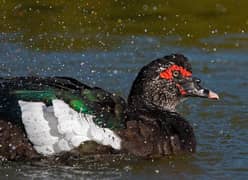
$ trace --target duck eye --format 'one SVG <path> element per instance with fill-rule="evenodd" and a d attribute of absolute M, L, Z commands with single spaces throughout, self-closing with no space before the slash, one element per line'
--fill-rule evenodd
<path fill-rule="evenodd" d="M 173 71 L 172 75 L 173 73 L 173 77 L 177 78 L 179 76 L 180 72 L 178 71 Z"/>

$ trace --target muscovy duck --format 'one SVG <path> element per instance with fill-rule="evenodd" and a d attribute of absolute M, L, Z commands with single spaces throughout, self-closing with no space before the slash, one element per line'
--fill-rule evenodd
<path fill-rule="evenodd" d="M 176 112 L 176 106 L 184 99 L 188 97 L 203 97 L 213 99 L 219 99 L 218 95 L 212 91 L 201 87 L 199 79 L 192 77 L 192 72 L 190 64 L 185 56 L 178 54 L 173 54 L 159 59 L 154 60 L 140 70 L 132 86 L 127 104 L 123 98 L 113 93 L 107 92 L 100 88 L 88 86 L 72 78 L 66 77 L 22 77 L 0 78 L 0 156 L 12 160 L 35 157 L 38 155 L 46 156 L 57 155 L 63 152 L 70 152 L 71 150 L 87 146 L 87 142 L 94 142 L 100 146 L 108 147 L 117 152 L 124 152 L 139 156 L 148 157 L 194 152 L 196 147 L 196 142 L 193 129 L 187 121 Z"/>

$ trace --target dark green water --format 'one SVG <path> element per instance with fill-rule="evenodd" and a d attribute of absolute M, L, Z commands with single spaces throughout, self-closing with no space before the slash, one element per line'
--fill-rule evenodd
<path fill-rule="evenodd" d="M 203 1 L 199 2 L 149 1 L 138 2 L 134 1 L 73 1 L 69 3 L 62 1 L 56 1 L 51 4 L 47 2 L 32 1 L 24 3 L 17 1 L 1 1 L 0 34 L 0 76 L 29 75 L 60 75 L 74 77 L 90 85 L 102 87 L 126 97 L 135 75 L 142 66 L 154 59 L 175 52 L 182 53 L 189 58 L 193 66 L 193 74 L 201 78 L 205 85 L 219 93 L 221 98 L 219 102 L 202 99 L 189 99 L 180 106 L 179 110 L 191 123 L 194 127 L 198 142 L 197 153 L 192 156 L 171 157 L 158 160 L 135 160 L 127 158 L 107 157 L 103 160 L 82 159 L 65 166 L 60 165 L 54 166 L 42 163 L 8 163 L 0 166 L 0 178 L 19 179 L 125 179 L 148 179 L 152 178 L 163 179 L 194 179 L 198 178 L 209 179 L 245 179 L 248 175 L 248 96 L 247 92 L 248 88 L 248 35 L 247 31 L 248 15 L 246 10 L 248 3 L 244 1 Z"/>

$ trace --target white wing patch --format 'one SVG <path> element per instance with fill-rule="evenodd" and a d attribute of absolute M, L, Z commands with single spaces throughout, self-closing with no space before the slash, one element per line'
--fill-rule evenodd
<path fill-rule="evenodd" d="M 64 151 L 69 151 L 78 146 L 82 143 L 86 141 L 94 141 L 98 143 L 103 145 L 110 146 L 115 149 L 121 149 L 121 139 L 114 132 L 107 128 L 102 128 L 96 125 L 93 121 L 93 115 L 79 113 L 74 110 L 67 105 L 64 101 L 56 99 L 52 101 L 53 106 L 47 106 L 41 102 L 34 102 L 18 101 L 21 108 L 22 115 L 22 119 L 28 138 L 32 142 L 34 147 L 38 153 L 45 155 L 52 155 Z"/>

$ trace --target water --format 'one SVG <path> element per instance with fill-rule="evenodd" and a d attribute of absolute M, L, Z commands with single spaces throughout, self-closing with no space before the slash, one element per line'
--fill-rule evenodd
<path fill-rule="evenodd" d="M 248 93 L 248 78 L 247 74 L 248 66 L 247 32 L 235 15 L 234 8 L 248 7 L 243 5 L 243 0 L 238 4 L 227 3 L 211 5 L 205 9 L 196 8 L 191 15 L 193 21 L 189 20 L 187 15 L 178 13 L 179 17 L 172 17 L 173 7 L 170 1 L 165 13 L 161 9 L 163 5 L 150 4 L 146 1 L 146 6 L 138 4 L 127 5 L 127 9 L 140 8 L 145 11 L 144 16 L 134 18 L 135 23 L 124 21 L 132 16 L 134 12 L 127 13 L 125 9 L 119 12 L 120 3 L 117 8 L 110 11 L 111 17 L 107 16 L 106 9 L 102 8 L 104 15 L 88 16 L 86 11 L 82 10 L 83 14 L 87 16 L 86 20 L 97 21 L 86 28 L 85 32 L 79 31 L 85 24 L 73 28 L 80 18 L 74 14 L 75 20 L 70 15 L 71 6 L 66 9 L 60 3 L 52 8 L 43 4 L 42 7 L 32 5 L 29 13 L 29 5 L 8 4 L 5 11 L 0 11 L 5 17 L 0 36 L 0 76 L 35 75 L 47 76 L 60 75 L 74 77 L 89 85 L 101 87 L 109 91 L 116 92 L 126 98 L 133 80 L 141 67 L 152 60 L 176 52 L 181 53 L 188 57 L 193 67 L 193 75 L 198 77 L 204 82 L 205 86 L 218 92 L 220 96 L 220 102 L 203 99 L 190 99 L 182 104 L 179 108 L 179 112 L 194 126 L 198 144 L 196 153 L 191 156 L 169 157 L 159 159 L 147 160 L 116 156 L 107 156 L 101 159 L 87 158 L 73 161 L 66 165 L 52 165 L 45 162 L 13 162 L 3 163 L 0 167 L 0 179 L 21 179 L 132 179 L 148 179 L 152 178 L 163 179 L 196 179 L 200 178 L 207 179 L 243 179 L 248 177 L 248 146 L 247 141 L 248 135 L 247 131 L 248 127 Z M 187 20 L 188 24 L 182 25 L 172 33 L 161 33 L 162 26 L 160 27 L 157 9 L 162 15 L 166 15 L 168 24 L 171 28 L 178 27 L 176 24 Z M 55 25 L 51 23 L 53 15 L 63 20 L 68 29 L 60 30 L 63 24 Z M 111 25 L 98 31 L 99 24 L 103 25 L 103 21 Z M 101 5 L 94 5 L 93 10 L 99 14 Z M 36 21 L 42 19 L 43 25 L 38 26 L 42 29 L 37 29 Z M 158 20 L 148 27 L 149 22 L 153 22 L 155 15 Z M 187 40 L 188 31 L 192 34 L 191 40 Z M 245 18 L 240 9 L 240 20 Z M 116 22 L 126 22 L 120 26 L 116 25 Z M 186 13 L 189 7 L 184 3 Z M 72 37 L 75 42 L 70 45 Z M 228 25 L 224 19 L 230 20 Z M 59 39 L 53 40 L 54 35 Z M 149 33 L 153 27 L 153 32 Z M 117 28 L 116 32 L 112 28 Z M 76 42 L 78 38 L 81 42 Z"/>
<path fill-rule="evenodd" d="M 246 75 L 248 63 L 247 59 L 247 53 L 243 51 L 234 51 L 224 50 L 216 52 L 207 53 L 197 48 L 191 48 L 167 46 L 155 47 L 155 44 L 160 43 L 159 38 L 142 36 L 143 37 L 136 37 L 135 51 L 130 44 L 125 43 L 116 49 L 110 51 L 92 50 L 81 52 L 38 52 L 28 49 L 17 43 L 2 42 L 0 45 L 1 76 L 9 76 L 34 74 L 47 76 L 58 75 L 64 75 L 74 77 L 88 84 L 102 87 L 113 92 L 117 92 L 122 96 L 127 97 L 131 85 L 134 78 L 140 67 L 154 59 L 173 52 L 179 52 L 184 54 L 189 57 L 193 67 L 194 75 L 201 78 L 205 85 L 219 93 L 222 99 L 217 102 L 204 99 L 191 99 L 186 102 L 179 108 L 181 113 L 189 120 L 194 127 L 198 142 L 197 153 L 190 157 L 174 157 L 155 160 L 137 160 L 108 158 L 99 163 L 87 160 L 81 160 L 72 166 L 50 166 L 46 164 L 12 163 L 3 164 L 0 170 L 2 179 L 7 176 L 20 179 L 24 179 L 33 177 L 50 179 L 57 178 L 63 179 L 72 178 L 132 178 L 136 179 L 145 178 L 206 178 L 210 177 L 219 178 L 245 178 L 248 174 L 248 155 L 247 135 L 248 122 L 247 120 L 248 110 L 247 96 L 248 76 Z M 119 37 L 128 42 L 130 37 Z M 5 36 L 13 36 L 10 34 L 5 34 Z"/>

